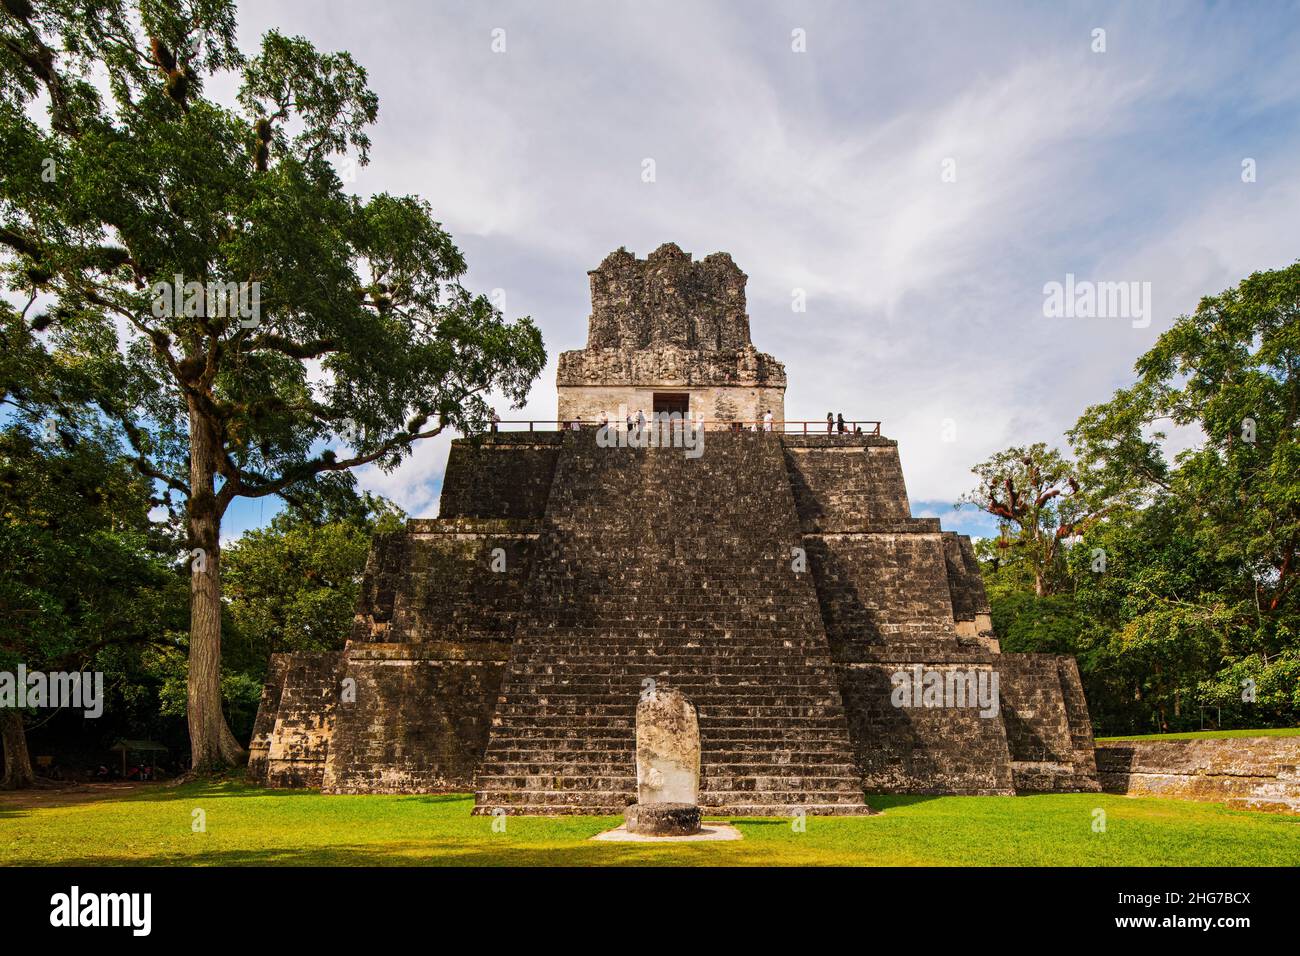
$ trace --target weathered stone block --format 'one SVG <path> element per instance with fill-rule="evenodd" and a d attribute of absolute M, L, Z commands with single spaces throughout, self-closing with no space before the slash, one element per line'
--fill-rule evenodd
<path fill-rule="evenodd" d="M 700 734 L 695 708 L 685 696 L 675 689 L 658 688 L 643 697 L 636 709 L 636 763 L 638 798 L 639 804 L 698 804 L 700 768 Z"/>
<path fill-rule="evenodd" d="M 700 832 L 702 815 L 701 807 L 688 803 L 644 803 L 628 807 L 624 814 L 626 830 L 630 833 L 657 836 L 686 836 Z"/>
<path fill-rule="evenodd" d="M 1214 739 L 1109 741 L 1097 745 L 1096 758 L 1103 790 L 1135 796 L 1163 796 L 1202 801 L 1221 801 L 1238 808 L 1300 814 L 1300 782 L 1294 768 L 1300 760 L 1300 737 L 1261 736 Z"/>

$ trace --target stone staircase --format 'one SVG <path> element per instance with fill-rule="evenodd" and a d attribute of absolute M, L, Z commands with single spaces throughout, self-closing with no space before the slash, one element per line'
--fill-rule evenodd
<path fill-rule="evenodd" d="M 690 460 L 681 449 L 598 448 L 593 429 L 565 435 L 543 524 L 533 582 L 534 612 L 512 649 L 477 786 L 476 813 L 618 813 L 635 800 L 635 707 L 640 695 L 653 687 L 676 687 L 697 706 L 702 740 L 701 802 L 707 812 L 754 815 L 867 813 L 811 573 L 793 570 L 791 549 L 801 544 L 799 523 L 778 436 L 758 433 L 708 433 L 702 457 Z"/>

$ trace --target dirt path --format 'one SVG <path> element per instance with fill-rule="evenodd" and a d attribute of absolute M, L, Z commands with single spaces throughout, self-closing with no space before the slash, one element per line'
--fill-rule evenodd
<path fill-rule="evenodd" d="M 166 783 L 156 782 L 115 782 L 70 784 L 62 786 L 15 791 L 0 791 L 0 807 L 21 808 L 36 808 L 72 805 L 127 796 L 150 789 L 164 787 Z"/>

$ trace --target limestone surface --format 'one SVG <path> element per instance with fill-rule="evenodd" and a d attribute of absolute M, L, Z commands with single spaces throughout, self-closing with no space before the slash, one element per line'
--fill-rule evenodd
<path fill-rule="evenodd" d="M 695 708 L 681 692 L 675 689 L 656 689 L 644 695 L 638 705 L 636 713 L 636 758 L 638 801 L 641 805 L 660 804 L 696 806 L 699 801 L 700 749 L 700 734 Z"/>

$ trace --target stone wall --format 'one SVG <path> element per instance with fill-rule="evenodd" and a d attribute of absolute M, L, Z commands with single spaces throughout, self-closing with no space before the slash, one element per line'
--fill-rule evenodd
<path fill-rule="evenodd" d="M 508 519 L 448 519 L 435 521 L 412 520 L 401 544 L 405 569 L 399 586 L 394 590 L 390 626 L 375 635 L 375 639 L 395 643 L 411 643 L 430 640 L 466 642 L 497 641 L 508 645 L 514 636 L 516 624 L 525 607 L 534 546 L 541 522 Z"/>
<path fill-rule="evenodd" d="M 629 351 L 666 346 L 713 351 L 736 350 L 750 344 L 749 320 L 746 313 L 745 276 L 727 253 L 714 253 L 698 263 L 673 243 L 665 243 L 641 261 L 623 247 L 609 255 L 590 275 L 592 307 L 587 348 Z"/>
<path fill-rule="evenodd" d="M 267 760 L 271 739 L 275 731 L 275 724 L 291 655 L 283 653 L 273 653 L 269 661 L 267 673 L 250 740 L 248 770 L 250 780 L 265 784 L 267 780 Z"/>
<path fill-rule="evenodd" d="M 276 786 L 317 785 L 336 792 L 425 792 L 477 788 L 480 807 L 506 806 L 512 812 L 617 811 L 633 789 L 631 753 L 634 704 L 647 678 L 677 686 L 700 703 L 705 805 L 728 813 L 807 804 L 824 812 L 863 812 L 862 791 L 965 793 L 1096 789 L 1090 726 L 1075 663 L 1049 655 L 998 655 L 995 646 L 959 630 L 976 627 L 988 606 L 968 539 L 940 532 L 936 519 L 910 519 L 895 444 L 873 436 L 709 435 L 703 459 L 687 459 L 681 449 L 600 449 L 587 429 L 530 441 L 506 433 L 453 444 L 452 465 L 470 477 L 470 456 L 484 467 L 487 491 L 466 479 L 450 491 L 456 517 L 409 521 L 406 532 L 376 538 L 351 639 L 344 655 L 289 655 L 274 661 L 255 728 L 252 774 Z M 895 708 L 890 701 L 891 674 L 918 664 L 936 670 L 999 674 L 1002 708 L 993 719 L 970 707 Z M 795 544 L 807 554 L 805 570 L 792 567 Z M 354 689 L 355 701 L 338 699 L 343 681 Z"/>
<path fill-rule="evenodd" d="M 334 709 L 339 697 L 343 653 L 329 653 L 292 653 L 273 656 L 271 671 L 282 678 L 270 734 L 267 740 L 265 764 L 250 765 L 250 774 L 264 768 L 264 782 L 271 787 L 321 787 L 333 732 Z M 271 718 L 259 712 L 258 720 L 264 727 Z"/>
<path fill-rule="evenodd" d="M 536 559 L 534 620 L 519 630 L 478 783 L 476 812 L 524 813 L 618 812 L 635 799 L 635 706 L 648 684 L 676 688 L 696 703 L 702 742 L 701 804 L 711 812 L 783 814 L 798 806 L 810 813 L 865 813 L 865 805 L 810 575 L 793 570 L 789 550 L 800 538 L 778 435 L 710 433 L 702 458 L 688 459 L 680 449 L 599 448 L 591 430 L 567 434 Z"/>
<path fill-rule="evenodd" d="M 339 704 L 334 717 L 333 748 L 321 785 L 325 791 L 336 793 L 420 793 L 470 790 L 484 750 L 510 644 L 483 642 L 471 647 L 456 641 L 427 641 L 413 644 L 349 644 L 344 677 L 355 681 L 356 702 Z"/>
<path fill-rule="evenodd" d="M 460 439 L 453 441 L 443 482 L 439 514 L 442 518 L 540 518 L 543 514 L 553 474 L 561 436 L 555 432 L 518 433 L 504 432 L 492 436 L 491 442 L 480 439 Z"/>
<path fill-rule="evenodd" d="M 329 792 L 435 792 L 470 789 L 485 747 L 504 668 L 519 621 L 529 613 L 528 588 L 539 524 L 529 519 L 491 518 L 412 519 L 405 534 L 380 541 L 379 548 L 400 552 L 402 573 L 388 590 L 383 622 L 375 622 L 375 607 L 363 607 L 347 651 L 344 678 L 354 681 L 355 703 L 341 703 L 336 711 L 333 750 L 322 786 Z M 507 497 L 499 510 L 516 511 L 519 497 Z M 452 458 L 480 449 L 454 444 Z M 377 557 L 376 569 L 391 566 L 392 558 Z M 532 459 L 540 468 L 553 467 L 552 461 Z M 370 584 L 364 593 L 379 595 L 382 589 Z"/>
<path fill-rule="evenodd" d="M 1222 802 L 1233 808 L 1300 814 L 1300 737 L 1262 736 L 1207 739 L 1105 741 L 1097 743 L 1096 756 L 1102 787 L 1107 792 L 1139 796 L 1171 797 L 1188 800 Z"/>
<path fill-rule="evenodd" d="M 250 777 L 271 786 L 319 786 L 329 792 L 434 792 L 470 789 L 484 750 L 506 660 L 519 618 L 527 614 L 532 555 L 563 435 L 497 434 L 480 441 L 453 441 L 443 501 L 454 517 L 409 520 L 405 532 L 376 536 L 368 560 L 350 640 L 343 653 L 275 655 L 254 727 Z"/>
<path fill-rule="evenodd" d="M 1007 794 L 1024 789 L 1069 790 L 1095 788 L 1095 768 L 1091 764 L 1091 731 L 1080 686 L 1077 694 L 1082 723 L 1073 716 L 1068 668 L 1053 658 L 1036 662 L 999 654 L 977 560 L 968 537 L 941 532 L 938 519 L 912 519 L 896 443 L 878 436 L 784 436 L 785 458 L 811 568 L 866 790 L 917 793 Z M 1002 706 L 998 714 L 981 716 L 977 708 L 897 708 L 890 702 L 891 675 L 918 665 L 929 671 L 998 675 Z M 1052 728 L 1060 762 L 1048 761 L 1030 745 Z M 1012 731 L 1022 754 L 1013 754 Z"/>
<path fill-rule="evenodd" d="M 873 657 L 893 651 L 895 660 L 910 660 L 919 650 L 926 654 L 940 646 L 948 653 L 957 653 L 959 644 L 955 630 L 941 539 L 937 533 L 909 534 L 886 533 L 805 534 L 804 542 L 832 649 L 839 660 L 863 660 L 862 655 L 874 651 Z"/>
<path fill-rule="evenodd" d="M 1006 730 L 1016 788 L 1020 791 L 1097 791 L 1098 785 L 1091 724 L 1075 659 L 1066 655 L 1036 654 L 1002 654 L 996 658 L 999 671 L 1002 715 Z"/>
<path fill-rule="evenodd" d="M 709 422 L 760 422 L 767 411 L 772 411 L 775 426 L 784 424 L 784 388 L 748 386 L 704 386 L 688 388 L 676 385 L 659 384 L 642 386 L 578 386 L 560 389 L 558 414 L 561 421 L 598 422 L 603 411 L 615 422 L 622 406 L 634 417 L 638 409 L 643 410 L 648 419 L 654 408 L 654 394 L 661 392 L 684 392 L 688 394 L 689 412 L 692 416 L 701 415 Z"/>
<path fill-rule="evenodd" d="M 897 663 L 836 663 L 841 689 L 863 778 L 863 787 L 870 792 L 925 794 L 1010 795 L 1015 793 L 1007 741 L 1002 720 L 997 716 L 981 716 L 978 709 L 949 707 L 895 707 L 891 701 L 891 674 L 908 665 Z M 990 663 L 931 664 L 926 667 L 939 671 L 990 672 L 994 667 Z"/>
<path fill-rule="evenodd" d="M 938 533 L 939 525 L 936 519 L 912 520 L 896 442 L 875 436 L 791 435 L 783 438 L 785 458 L 802 528 L 806 532 L 892 530 L 901 524 Z"/>
<path fill-rule="evenodd" d="M 1001 649 L 993 631 L 990 606 L 983 583 L 979 565 L 970 537 L 944 531 L 943 537 L 952 607 L 958 635 L 977 638 L 995 654 Z"/>
<path fill-rule="evenodd" d="M 560 354 L 557 373 L 559 419 L 597 421 L 602 411 L 614 417 L 620 406 L 652 413 L 654 392 L 687 392 L 692 412 L 712 421 L 757 421 L 769 410 L 777 422 L 784 421 L 785 370 L 781 362 L 753 347 L 745 301 L 745 276 L 726 253 L 716 253 L 699 262 L 670 242 L 641 260 L 622 248 L 590 273 L 592 303 L 587 348 Z"/>

